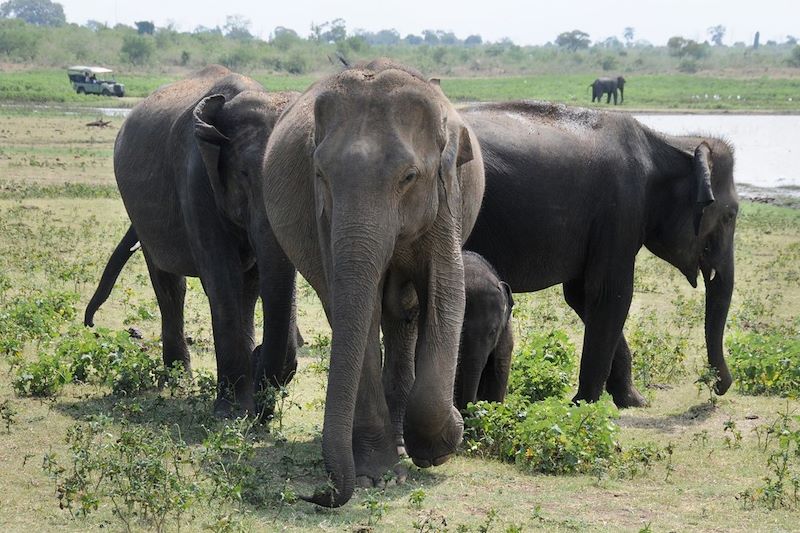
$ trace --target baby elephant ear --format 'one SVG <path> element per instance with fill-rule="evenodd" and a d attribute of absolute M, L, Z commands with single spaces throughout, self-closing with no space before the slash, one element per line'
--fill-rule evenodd
<path fill-rule="evenodd" d="M 502 290 L 506 293 L 507 299 L 508 302 L 510 307 L 514 307 L 514 302 L 511 288 L 510 287 L 506 282 L 502 281 L 500 281 L 500 286 Z"/>
<path fill-rule="evenodd" d="M 711 181 L 712 166 L 710 146 L 704 141 L 695 149 L 693 161 L 693 175 L 695 182 L 695 191 L 696 191 L 693 220 L 695 235 L 698 235 L 703 214 L 704 209 L 709 205 L 715 201 Z"/>

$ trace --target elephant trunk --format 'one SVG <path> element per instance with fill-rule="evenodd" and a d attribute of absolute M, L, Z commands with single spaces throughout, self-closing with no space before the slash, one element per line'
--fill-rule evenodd
<path fill-rule="evenodd" d="M 380 303 L 379 287 L 394 247 L 394 237 L 388 234 L 389 224 L 376 223 L 373 210 L 364 205 L 364 209 L 335 209 L 331 227 L 331 270 L 328 274 L 331 303 L 332 346 L 327 390 L 322 443 L 324 463 L 330 478 L 330 485 L 307 500 L 324 507 L 338 507 L 346 503 L 352 496 L 355 484 L 355 472 L 353 452 L 353 423 L 360 377 L 371 323 Z"/>
<path fill-rule="evenodd" d="M 709 365 L 717 370 L 718 376 L 715 391 L 721 395 L 725 393 L 732 383 L 732 377 L 725 361 L 723 351 L 723 339 L 724 331 L 731 300 L 734 282 L 734 259 L 733 244 L 729 243 L 727 250 L 718 264 L 703 269 L 703 273 L 706 287 L 705 334 Z"/>

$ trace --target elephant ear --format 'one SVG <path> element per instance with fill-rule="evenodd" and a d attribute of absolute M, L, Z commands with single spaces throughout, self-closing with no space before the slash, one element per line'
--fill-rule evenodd
<path fill-rule="evenodd" d="M 445 146 L 442 151 L 439 172 L 440 181 L 444 188 L 443 193 L 451 215 L 460 212 L 461 195 L 460 190 L 460 182 L 457 169 L 474 158 L 469 130 L 459 119 L 451 124 L 445 124 L 444 132 L 446 136 Z"/>
<path fill-rule="evenodd" d="M 512 310 L 515 304 L 510 286 L 504 281 L 500 281 L 499 284 L 501 290 L 505 292 L 506 296 L 505 322 L 507 322 L 510 318 Z"/>
<path fill-rule="evenodd" d="M 219 170 L 221 148 L 231 140 L 219 131 L 214 124 L 219 118 L 220 113 L 225 103 L 225 97 L 219 93 L 204 98 L 196 105 L 193 114 L 195 138 L 201 155 L 206 172 L 218 206 L 223 206 L 226 188 Z"/>
<path fill-rule="evenodd" d="M 695 183 L 695 200 L 693 218 L 693 222 L 695 235 L 699 235 L 699 231 L 703 213 L 706 207 L 715 201 L 711 183 L 712 162 L 711 159 L 711 147 L 704 141 L 694 150 L 693 165 L 693 176 Z"/>

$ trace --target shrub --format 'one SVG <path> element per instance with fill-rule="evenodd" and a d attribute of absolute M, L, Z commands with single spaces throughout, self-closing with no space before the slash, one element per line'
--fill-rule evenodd
<path fill-rule="evenodd" d="M 797 396 L 800 392 L 800 335 L 775 331 L 762 333 L 737 331 L 727 337 L 727 344 L 732 372 L 736 378 L 739 390 L 746 394 L 770 394 L 788 396 Z"/>
<path fill-rule="evenodd" d="M 9 355 L 14 355 L 21 352 L 26 342 L 43 340 L 55 335 L 64 322 L 71 319 L 76 315 L 74 305 L 78 297 L 76 293 L 48 291 L 30 296 L 17 297 L 0 310 L 0 351 Z"/>
<path fill-rule="evenodd" d="M 14 389 L 19 395 L 28 396 L 51 396 L 55 394 L 66 384 L 72 382 L 72 375 L 68 363 L 53 355 L 42 355 L 35 361 L 21 366 L 13 383 Z"/>
<path fill-rule="evenodd" d="M 123 42 L 120 51 L 121 59 L 134 65 L 143 65 L 149 63 L 151 57 L 154 49 L 152 38 L 138 35 L 127 35 L 123 38 Z"/>
<path fill-rule="evenodd" d="M 40 353 L 36 361 L 21 365 L 14 383 L 18 394 L 26 395 L 47 396 L 56 394 L 64 384 L 74 381 L 109 386 L 115 395 L 130 395 L 156 387 L 160 380 L 171 376 L 171 371 L 162 369 L 160 360 L 151 355 L 147 345 L 134 341 L 126 331 L 113 332 L 100 327 L 95 331 L 76 326 L 54 343 L 50 351 Z"/>
<path fill-rule="evenodd" d="M 618 416 L 618 411 L 608 396 L 593 404 L 581 403 L 574 405 L 562 399 L 550 398 L 537 403 L 531 403 L 512 395 L 506 403 L 479 402 L 468 406 L 468 416 L 465 421 L 465 439 L 469 453 L 495 457 L 505 461 L 513 461 L 528 471 L 555 474 L 592 471 L 598 461 L 610 462 L 619 449 L 616 439 L 618 428 L 612 420 Z"/>
<path fill-rule="evenodd" d="M 554 330 L 546 334 L 526 336 L 515 352 L 509 377 L 508 394 L 516 394 L 530 402 L 534 402 L 550 397 L 561 397 L 570 389 L 576 358 L 575 348 L 563 331 Z"/>

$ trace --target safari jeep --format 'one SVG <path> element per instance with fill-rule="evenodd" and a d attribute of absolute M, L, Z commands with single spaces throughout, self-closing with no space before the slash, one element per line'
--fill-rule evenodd
<path fill-rule="evenodd" d="M 116 82 L 114 78 L 112 70 L 104 67 L 74 66 L 68 68 L 68 76 L 74 90 L 79 94 L 99 94 L 105 96 L 116 96 L 120 97 L 124 96 L 124 85 Z"/>

